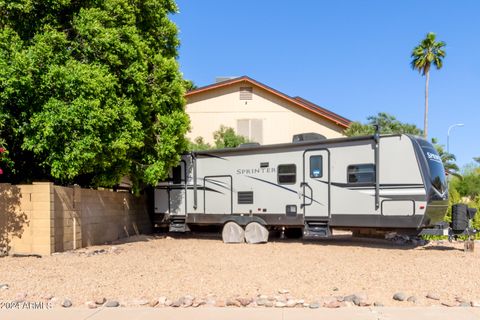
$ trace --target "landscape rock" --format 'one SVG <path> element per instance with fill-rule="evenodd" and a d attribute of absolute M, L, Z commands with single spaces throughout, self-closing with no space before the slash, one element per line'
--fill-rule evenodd
<path fill-rule="evenodd" d="M 292 299 L 288 299 L 290 300 L 287 300 L 286 305 L 287 307 L 291 308 L 296 306 L 297 305 L 297 301 Z"/>
<path fill-rule="evenodd" d="M 204 299 L 194 299 L 193 304 L 192 302 L 192 307 L 196 308 L 200 306 L 205 305 L 205 303 L 206 303 Z"/>
<path fill-rule="evenodd" d="M 106 302 L 106 298 L 102 297 L 99 297 L 95 299 L 94 303 L 96 303 L 98 305 L 102 305 Z"/>
<path fill-rule="evenodd" d="M 456 295 L 455 300 L 460 303 L 464 303 L 468 301 L 462 297 L 458 296 L 457 297 Z"/>
<path fill-rule="evenodd" d="M 61 305 L 62 305 L 62 307 L 66 308 L 70 308 L 72 306 L 72 302 L 68 299 L 64 299 Z"/>
<path fill-rule="evenodd" d="M 363 294 L 354 294 L 343 297 L 343 301 L 346 302 L 351 302 L 355 304 L 357 306 L 366 306 L 372 304 L 366 299 L 368 299 L 367 295 L 362 293 Z M 339 300 L 337 297 L 337 301 Z"/>
<path fill-rule="evenodd" d="M 166 299 L 164 305 L 168 307 L 172 306 L 173 302 L 172 300 L 168 299 Z"/>
<path fill-rule="evenodd" d="M 310 304 L 305 302 L 303 304 L 304 309 L 305 308 L 309 308 Z"/>
<path fill-rule="evenodd" d="M 472 307 L 480 307 L 480 300 L 472 300 L 470 303 Z"/>
<path fill-rule="evenodd" d="M 54 296 L 51 294 L 45 294 L 41 296 L 42 299 L 47 300 L 51 300 Z"/>
<path fill-rule="evenodd" d="M 462 302 L 458 305 L 461 307 L 471 307 L 471 304 L 470 303 L 465 301 L 466 302 Z"/>
<path fill-rule="evenodd" d="M 95 301 L 87 301 L 85 304 L 87 308 L 92 309 L 98 308 L 97 307 L 97 303 L 96 305 Z"/>
<path fill-rule="evenodd" d="M 53 307 L 57 306 L 60 302 L 59 298 L 55 297 L 54 297 L 49 300 L 49 304 Z"/>
<path fill-rule="evenodd" d="M 440 300 L 440 296 L 438 294 L 432 293 L 428 293 L 426 296 L 426 298 L 434 300 Z"/>
<path fill-rule="evenodd" d="M 399 292 L 394 294 L 393 299 L 397 301 L 405 301 L 407 298 L 406 294 L 402 292 Z"/>
<path fill-rule="evenodd" d="M 309 303 L 309 308 L 314 309 L 318 309 L 320 307 L 320 303 L 316 301 Z"/>
<path fill-rule="evenodd" d="M 458 303 L 453 301 L 445 301 L 441 302 L 441 305 L 449 307 L 454 307 L 458 306 Z"/>
<path fill-rule="evenodd" d="M 250 298 L 239 297 L 241 298 L 237 298 L 237 301 L 242 305 L 240 306 L 244 306 L 244 307 L 250 304 L 251 302 L 252 304 L 252 299 Z"/>
<path fill-rule="evenodd" d="M 279 301 L 277 301 L 274 306 L 277 308 L 282 308 L 286 307 L 286 303 Z"/>
<path fill-rule="evenodd" d="M 183 299 L 182 307 L 191 307 L 193 304 L 193 300 L 189 298 L 184 298 L 186 299 Z"/>
<path fill-rule="evenodd" d="M 286 294 L 290 292 L 288 289 L 280 289 L 279 291 L 278 289 L 278 293 L 282 294 Z"/>
<path fill-rule="evenodd" d="M 167 298 L 168 297 L 162 296 L 158 298 L 158 303 L 160 306 L 164 306 L 166 304 Z"/>
<path fill-rule="evenodd" d="M 376 307 L 384 307 L 384 304 L 382 302 L 376 301 L 374 303 L 375 308 Z"/>
<path fill-rule="evenodd" d="M 26 297 L 27 297 L 27 293 L 23 292 L 19 292 L 16 294 L 16 298 L 15 300 L 19 302 L 21 302 L 25 301 Z"/>
<path fill-rule="evenodd" d="M 215 306 L 218 307 L 226 307 L 226 301 L 222 299 L 219 299 L 215 301 Z"/>
<path fill-rule="evenodd" d="M 411 296 L 406 300 L 409 302 L 413 303 L 417 303 L 417 298 L 415 296 Z"/>
<path fill-rule="evenodd" d="M 261 299 L 257 299 L 256 302 L 256 304 L 259 306 L 263 306 L 270 300 L 259 298 Z"/>
<path fill-rule="evenodd" d="M 226 306 L 228 306 L 241 307 L 242 306 L 240 302 L 238 300 L 234 299 L 227 299 L 226 304 Z"/>
<path fill-rule="evenodd" d="M 330 308 L 338 308 L 342 306 L 342 302 L 339 302 L 335 300 L 336 301 L 331 301 L 324 305 L 325 307 Z"/>
<path fill-rule="evenodd" d="M 120 305 L 118 301 L 114 300 L 109 300 L 103 305 L 106 307 L 119 307 Z"/>
<path fill-rule="evenodd" d="M 356 305 L 351 301 L 344 301 L 342 302 L 345 307 L 353 307 Z"/>
<path fill-rule="evenodd" d="M 264 306 L 267 307 L 269 307 L 270 308 L 274 306 L 274 301 L 270 300 L 268 300 L 266 301 Z"/>
<path fill-rule="evenodd" d="M 183 300 L 179 299 L 174 301 L 173 301 L 170 306 L 176 308 L 180 307 L 183 303 Z"/>
<path fill-rule="evenodd" d="M 149 304 L 150 307 L 157 307 L 155 306 L 159 305 L 159 299 L 154 299 L 156 298 L 152 299 L 151 299 L 148 304 Z"/>
<path fill-rule="evenodd" d="M 145 299 L 136 299 L 131 302 L 131 304 L 134 306 L 143 306 L 149 304 L 149 300 Z"/>

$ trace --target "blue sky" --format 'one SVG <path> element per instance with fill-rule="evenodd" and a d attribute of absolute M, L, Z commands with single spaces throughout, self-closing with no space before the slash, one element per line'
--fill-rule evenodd
<path fill-rule="evenodd" d="M 415 124 L 423 129 L 424 87 L 425 78 L 410 68 L 410 52 L 429 31 L 436 32 L 438 40 L 446 41 L 446 55 L 443 69 L 431 71 L 430 92 L 429 137 L 437 137 L 440 143 L 446 144 L 448 127 L 452 124 L 463 123 L 464 127 L 453 128 L 450 137 L 450 151 L 455 154 L 459 165 L 469 164 L 474 156 L 480 156 L 480 58 L 480 1 L 412 0 L 383 1 L 365 0 L 361 1 L 267 0 L 246 0 L 238 1 L 216 0 L 176 0 L 181 12 L 171 18 L 179 26 L 181 43 L 179 61 L 184 76 L 199 86 L 212 84 L 217 76 L 236 76 L 247 75 L 291 96 L 301 96 L 352 120 L 366 121 L 366 117 L 382 111 L 395 115 L 401 121 Z"/>

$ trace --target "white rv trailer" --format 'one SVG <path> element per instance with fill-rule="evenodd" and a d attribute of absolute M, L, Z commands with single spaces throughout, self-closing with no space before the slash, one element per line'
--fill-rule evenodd
<path fill-rule="evenodd" d="M 184 155 L 180 165 L 172 170 L 172 177 L 155 188 L 154 222 L 158 225 L 168 225 L 171 231 L 188 231 L 191 225 L 224 225 L 230 221 L 243 228 L 254 222 L 268 229 L 276 228 L 301 229 L 306 236 L 329 236 L 332 228 L 351 230 L 371 229 L 410 232 L 417 234 L 423 229 L 442 221 L 446 213 L 448 204 L 448 190 L 442 161 L 432 145 L 424 139 L 407 135 L 376 135 L 371 136 L 307 141 L 293 143 L 192 152 Z"/>

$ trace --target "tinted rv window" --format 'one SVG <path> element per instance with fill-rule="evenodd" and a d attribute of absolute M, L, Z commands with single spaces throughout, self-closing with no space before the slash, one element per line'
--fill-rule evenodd
<path fill-rule="evenodd" d="M 443 193 L 447 189 L 447 185 L 446 181 L 445 172 L 441 157 L 440 157 L 435 149 L 430 143 L 425 140 L 421 139 L 416 139 L 421 148 L 428 164 L 430 175 L 431 182 L 434 187 L 439 191 Z"/>
<path fill-rule="evenodd" d="M 295 184 L 296 182 L 296 166 L 293 164 L 287 164 L 283 165 L 279 165 L 277 170 L 278 174 L 278 183 L 281 184 Z"/>
<path fill-rule="evenodd" d="M 322 165 L 323 161 L 322 156 L 311 156 L 310 159 L 310 177 L 313 178 L 319 178 L 323 176 L 322 168 L 323 166 Z"/>
<path fill-rule="evenodd" d="M 374 183 L 375 181 L 375 168 L 374 164 L 359 164 L 355 165 L 352 165 L 348 166 L 347 171 L 347 177 L 348 183 Z"/>
<path fill-rule="evenodd" d="M 182 167 L 180 164 L 179 166 L 172 168 L 172 183 L 175 184 L 181 184 L 182 182 Z"/>

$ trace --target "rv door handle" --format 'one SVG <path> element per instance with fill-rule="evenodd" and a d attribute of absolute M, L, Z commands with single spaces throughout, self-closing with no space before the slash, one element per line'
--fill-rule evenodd
<path fill-rule="evenodd" d="M 310 198 L 309 196 L 310 201 L 307 205 L 307 203 L 305 203 L 305 199 L 306 197 L 305 192 L 303 192 L 304 200 L 304 202 L 302 205 L 301 203 L 301 208 L 303 208 L 312 204 L 313 202 L 313 190 L 309 185 L 308 183 L 304 182 L 303 181 L 300 185 L 300 187 L 307 187 L 310 191 Z"/>

